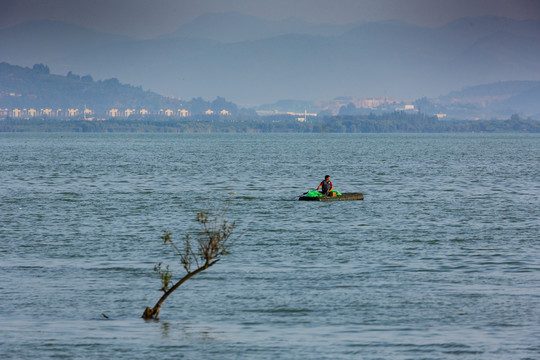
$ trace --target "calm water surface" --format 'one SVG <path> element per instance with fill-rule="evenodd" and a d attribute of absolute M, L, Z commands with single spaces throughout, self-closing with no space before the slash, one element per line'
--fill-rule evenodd
<path fill-rule="evenodd" d="M 90 358 L 125 359 L 144 358 L 173 359 L 540 359 L 540 135 L 301 135 L 229 135 L 207 134 L 160 135 L 0 134 L 0 339 L 1 359 Z M 139 318 L 144 308 L 158 301 L 160 283 L 152 268 L 160 261 L 171 264 L 175 274 L 182 275 L 181 264 L 159 238 L 166 229 L 180 242 L 186 232 L 197 230 L 193 221 L 196 211 L 214 200 L 232 197 L 230 216 L 245 235 L 236 242 L 231 254 L 211 269 L 186 283 L 164 303 L 159 321 L 146 322 Z M 295 201 L 300 194 L 317 186 L 325 174 L 330 174 L 337 191 L 365 193 L 365 201 L 318 203 Z"/>

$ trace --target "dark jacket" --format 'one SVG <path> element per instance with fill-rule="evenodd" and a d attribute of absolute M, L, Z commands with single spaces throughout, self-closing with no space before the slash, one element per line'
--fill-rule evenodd
<path fill-rule="evenodd" d="M 331 190 L 333 186 L 331 182 L 332 181 L 329 181 L 323 180 L 320 185 L 322 193 L 326 193 L 327 192 Z"/>

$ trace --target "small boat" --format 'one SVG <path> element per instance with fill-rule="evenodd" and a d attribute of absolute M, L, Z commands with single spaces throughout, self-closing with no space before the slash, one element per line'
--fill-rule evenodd
<path fill-rule="evenodd" d="M 301 196 L 300 196 L 298 200 L 303 201 L 334 201 L 357 200 L 363 200 L 364 198 L 363 194 L 361 193 L 349 193 L 335 194 L 332 196 L 305 196 L 307 193 Z"/>

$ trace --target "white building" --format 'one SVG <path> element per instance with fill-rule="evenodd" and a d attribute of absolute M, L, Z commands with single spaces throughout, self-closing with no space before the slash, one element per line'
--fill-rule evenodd
<path fill-rule="evenodd" d="M 181 117 L 188 117 L 190 116 L 190 112 L 188 110 L 184 109 L 178 109 L 178 115 Z"/>
<path fill-rule="evenodd" d="M 70 117 L 74 117 L 80 114 L 79 109 L 74 109 L 70 108 L 68 109 L 67 110 L 67 115 Z"/>

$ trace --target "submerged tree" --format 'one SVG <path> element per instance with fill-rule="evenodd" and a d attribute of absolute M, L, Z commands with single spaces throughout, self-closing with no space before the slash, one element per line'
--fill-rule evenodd
<path fill-rule="evenodd" d="M 170 244 L 180 257 L 180 260 L 187 274 L 169 288 L 172 276 L 168 264 L 164 269 L 161 262 L 154 269 L 161 277 L 163 295 L 154 306 L 153 308 L 147 307 L 143 313 L 142 318 L 147 319 L 157 319 L 161 307 L 163 303 L 172 293 L 185 282 L 194 276 L 214 265 L 224 256 L 228 253 L 228 250 L 232 243 L 230 239 L 235 227 L 235 222 L 229 224 L 225 218 L 228 207 L 222 211 L 204 210 L 200 210 L 197 215 L 196 220 L 201 227 L 201 231 L 198 235 L 196 240 L 197 244 L 197 250 L 192 249 L 190 235 L 186 234 L 183 251 L 172 241 L 170 232 L 165 232 L 162 238 L 164 244 Z M 191 270 L 193 265 L 195 265 L 195 270 Z"/>

